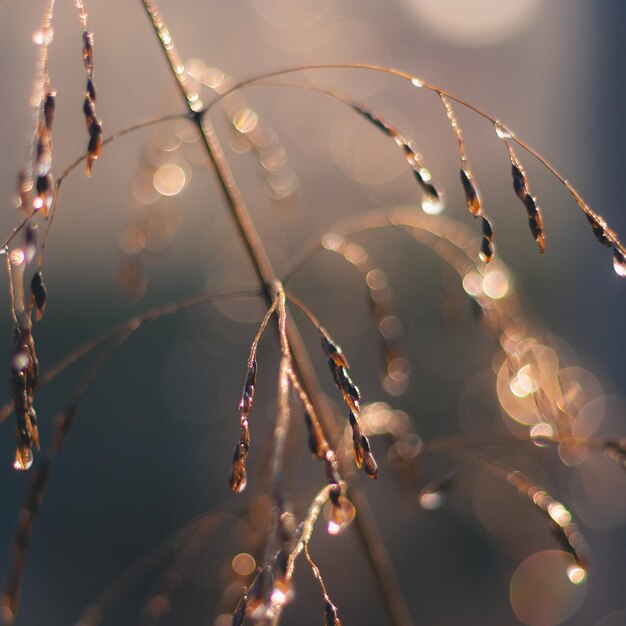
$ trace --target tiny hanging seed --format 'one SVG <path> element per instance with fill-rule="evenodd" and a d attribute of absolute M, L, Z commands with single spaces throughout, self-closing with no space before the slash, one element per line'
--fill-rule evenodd
<path fill-rule="evenodd" d="M 31 291 L 35 301 L 37 320 L 40 320 L 46 308 L 47 290 L 43 281 L 42 271 L 40 270 L 33 275 L 31 282 Z"/>
<path fill-rule="evenodd" d="M 483 236 L 480 249 L 479 256 L 481 260 L 486 263 L 490 262 L 494 257 L 493 234 L 492 226 L 488 219 L 483 214 L 482 219 L 482 228 Z"/>
<path fill-rule="evenodd" d="M 245 465 L 245 460 L 247 453 L 243 444 L 237 444 L 234 449 L 232 467 L 229 479 L 230 490 L 239 493 L 243 491 L 247 484 L 247 475 Z"/>
<path fill-rule="evenodd" d="M 348 362 L 340 346 L 334 342 L 331 338 L 323 334 L 321 338 L 322 347 L 328 358 L 332 359 L 335 363 L 337 367 L 342 367 L 349 368 Z"/>
<path fill-rule="evenodd" d="M 371 453 L 369 441 L 365 435 L 361 435 L 361 446 L 363 450 L 364 460 L 364 469 L 366 474 L 369 478 L 376 479 L 378 475 L 378 467 L 374 457 L 372 453 Z"/>
<path fill-rule="evenodd" d="M 481 214 L 481 205 L 477 191 L 472 179 L 471 175 L 467 169 L 461 167 L 460 176 L 466 199 L 468 209 L 473 216 L 476 217 Z"/>
<path fill-rule="evenodd" d="M 514 191 L 523 204 L 527 212 L 530 230 L 539 248 L 541 254 L 545 254 L 545 236 L 543 230 L 543 221 L 541 211 L 534 197 L 530 194 L 528 182 L 525 172 L 519 163 L 513 149 L 509 145 L 509 154 L 511 162 L 511 169 Z"/>
<path fill-rule="evenodd" d="M 45 96 L 43 108 L 45 125 L 48 132 L 52 129 L 54 118 L 56 106 L 56 91 L 48 91 Z"/>

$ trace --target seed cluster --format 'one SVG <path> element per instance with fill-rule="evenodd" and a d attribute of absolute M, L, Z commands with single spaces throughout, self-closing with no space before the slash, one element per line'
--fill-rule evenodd
<path fill-rule="evenodd" d="M 96 89 L 93 81 L 94 69 L 93 60 L 94 50 L 93 33 L 86 30 L 83 33 L 83 62 L 87 75 L 85 98 L 83 105 L 83 111 L 89 136 L 87 152 L 86 171 L 88 176 L 91 176 L 93 162 L 99 158 L 102 148 L 102 124 L 96 114 L 95 108 L 96 98 Z"/>
<path fill-rule="evenodd" d="M 441 197 L 439 192 L 435 186 L 426 179 L 430 177 L 429 172 L 424 167 L 421 161 L 421 157 L 416 150 L 412 141 L 403 136 L 395 127 L 372 111 L 364 107 L 363 105 L 350 102 L 350 106 L 361 116 L 375 126 L 385 134 L 395 140 L 396 144 L 401 148 L 417 182 L 425 196 L 423 203 L 428 203 L 432 206 L 438 206 L 441 202 Z"/>
<path fill-rule="evenodd" d="M 322 347 L 327 357 L 327 361 L 336 385 L 341 392 L 348 407 L 348 416 L 351 427 L 355 462 L 359 468 L 363 467 L 367 476 L 371 478 L 377 478 L 378 470 L 377 464 L 370 449 L 369 440 L 362 432 L 358 417 L 360 409 L 361 394 L 358 388 L 353 382 L 348 373 L 349 367 L 348 361 L 339 345 L 335 343 L 327 333 L 323 333 L 321 339 Z M 333 501 L 333 494 L 331 490 L 331 501 Z"/>
<path fill-rule="evenodd" d="M 508 139 L 506 142 L 509 152 L 513 182 L 513 187 L 516 194 L 522 202 L 527 211 L 530 230 L 538 245 L 541 254 L 545 254 L 545 238 L 543 230 L 543 220 L 540 208 L 537 204 L 536 199 L 531 195 L 527 178 L 526 173 L 512 147 Z"/>
<path fill-rule="evenodd" d="M 35 346 L 30 325 L 21 329 L 15 328 L 14 344 L 10 361 L 10 375 L 11 389 L 16 415 L 16 435 L 17 447 L 14 468 L 20 470 L 28 470 L 33 462 L 32 448 L 39 449 L 39 437 L 37 425 L 37 417 L 33 403 L 34 392 L 39 378 L 39 366 L 35 350 Z"/>
<path fill-rule="evenodd" d="M 495 253 L 493 227 L 490 219 L 484 210 L 466 155 L 464 142 L 461 128 L 449 98 L 445 96 L 442 92 L 438 92 L 441 101 L 444 106 L 448 120 L 457 140 L 461 162 L 460 177 L 466 200 L 467 208 L 472 216 L 481 218 L 482 239 L 480 244 L 479 257 L 483 262 L 488 263 L 494 258 Z"/>

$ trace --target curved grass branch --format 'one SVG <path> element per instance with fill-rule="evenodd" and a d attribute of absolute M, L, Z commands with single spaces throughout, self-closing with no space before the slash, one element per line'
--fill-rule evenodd
<path fill-rule="evenodd" d="M 448 447 L 438 447 L 436 443 L 428 444 L 428 450 L 433 453 L 441 453 L 457 458 L 489 473 L 517 490 L 520 495 L 528 499 L 531 504 L 543 514 L 560 546 L 573 557 L 576 565 L 568 567 L 567 573 L 573 583 L 581 582 L 586 576 L 586 572 L 589 566 L 589 549 L 585 540 L 574 521 L 570 512 L 560 501 L 552 496 L 544 489 L 523 473 L 483 453 L 467 449 L 452 449 Z"/>
<path fill-rule="evenodd" d="M 139 315 L 134 316 L 122 323 L 86 341 L 68 353 L 42 374 L 39 386 L 48 384 L 69 367 L 101 346 L 127 333 L 132 334 L 147 323 L 171 316 L 181 311 L 220 300 L 234 298 L 261 297 L 258 290 L 238 290 L 222 292 L 205 293 L 155 307 Z M 13 402 L 7 402 L 0 409 L 0 424 L 13 414 Z"/>
<path fill-rule="evenodd" d="M 374 64 L 362 64 L 342 63 L 338 64 L 312 64 L 304 66 L 296 66 L 266 73 L 237 83 L 221 94 L 199 112 L 199 115 L 204 116 L 223 98 L 239 89 L 274 78 L 312 70 L 333 70 L 344 69 L 361 70 L 388 74 L 409 81 L 415 86 L 433 92 L 439 97 L 453 101 L 481 116 L 492 124 L 501 139 L 513 141 L 540 162 L 566 189 L 587 218 L 598 240 L 612 249 L 614 253 L 614 261 L 616 272 L 621 276 L 626 275 L 626 250 L 616 234 L 601 216 L 592 209 L 577 190 L 557 169 L 549 160 L 518 136 L 507 126 L 484 110 L 462 98 L 419 77 L 404 71 Z"/>

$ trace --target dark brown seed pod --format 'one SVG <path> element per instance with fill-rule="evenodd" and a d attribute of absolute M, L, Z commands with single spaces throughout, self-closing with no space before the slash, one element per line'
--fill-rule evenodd
<path fill-rule="evenodd" d="M 99 144 L 101 145 L 102 129 L 102 125 L 100 121 L 96 118 L 94 118 L 89 125 L 88 130 L 90 138 L 89 148 L 87 149 L 91 152 L 94 152 L 98 149 L 96 144 L 92 143 L 95 139 L 99 140 Z"/>
<path fill-rule="evenodd" d="M 358 418 L 351 409 L 349 412 L 349 421 L 352 431 L 353 450 L 356 464 L 358 468 L 362 468 L 364 457 L 364 451 L 362 441 L 363 436 Z"/>
<path fill-rule="evenodd" d="M 466 199 L 468 209 L 475 218 L 481 214 L 481 205 L 477 190 L 472 179 L 471 173 L 465 168 L 460 168 L 460 176 Z"/>
<path fill-rule="evenodd" d="M 88 94 L 85 98 L 83 105 L 83 112 L 85 116 L 87 128 L 89 128 L 96 118 L 94 101 Z"/>
<path fill-rule="evenodd" d="M 247 484 L 247 474 L 245 466 L 245 460 L 247 456 L 247 451 L 243 444 L 239 443 L 235 447 L 233 454 L 233 459 L 229 482 L 230 489 L 234 492 L 240 493 L 244 490 Z"/>
<path fill-rule="evenodd" d="M 35 185 L 37 196 L 34 206 L 38 210 L 47 218 L 49 209 L 51 208 L 53 200 L 52 193 L 55 183 L 54 178 L 51 172 L 46 173 L 37 177 Z"/>
<path fill-rule="evenodd" d="M 34 298 L 36 307 L 36 314 L 37 320 L 40 320 L 46 308 L 47 290 L 43 281 L 42 271 L 40 270 L 33 275 L 31 282 L 31 292 Z"/>
<path fill-rule="evenodd" d="M 32 448 L 39 449 L 39 437 L 37 425 L 37 416 L 33 404 L 33 395 L 38 382 L 38 375 L 39 367 L 35 351 L 35 347 L 30 327 L 16 330 L 14 347 L 10 359 L 10 383 L 16 419 L 16 453 L 14 468 L 20 470 L 27 470 L 32 464 L 33 459 Z"/>
<path fill-rule="evenodd" d="M 596 238 L 601 244 L 611 248 L 612 245 L 608 238 L 606 237 L 607 231 L 606 223 L 602 219 L 597 217 L 594 215 L 585 213 L 585 215 L 592 228 L 593 233 Z"/>
<path fill-rule="evenodd" d="M 97 102 L 96 101 L 96 91 L 94 83 L 92 79 L 88 77 L 86 84 L 86 91 L 88 98 L 90 98 L 93 103 Z"/>
<path fill-rule="evenodd" d="M 378 467 L 374 457 L 372 453 L 371 453 L 369 441 L 365 435 L 361 435 L 361 446 L 363 450 L 363 459 L 364 469 L 366 474 L 369 478 L 376 479 L 378 475 Z"/>
<path fill-rule="evenodd" d="M 493 229 L 491 223 L 483 214 L 481 223 L 483 235 L 480 248 L 479 256 L 481 260 L 486 263 L 490 262 L 494 257 L 493 234 Z"/>
<path fill-rule="evenodd" d="M 102 126 L 99 120 L 94 117 L 89 126 L 89 132 L 90 138 L 88 144 L 88 154 L 86 166 L 87 175 L 91 176 L 93 162 L 98 159 L 101 153 L 102 145 Z"/>
<path fill-rule="evenodd" d="M 413 167 L 413 174 L 421 188 L 424 193 L 433 204 L 440 202 L 441 198 L 440 194 L 436 187 L 432 184 L 424 180 L 424 179 L 420 171 L 415 167 Z"/>
<path fill-rule="evenodd" d="M 507 144 L 511 163 L 511 169 L 514 191 L 523 204 L 526 209 L 528 217 L 530 230 L 539 248 L 541 254 L 545 254 L 545 236 L 543 230 L 543 221 L 541 211 L 535 199 L 530 193 L 527 177 L 511 146 Z"/>
<path fill-rule="evenodd" d="M 349 376 L 345 367 L 338 367 L 333 359 L 329 357 L 328 364 L 333 376 L 334 381 L 336 385 L 342 393 L 344 400 L 348 405 L 351 410 L 355 413 L 359 413 L 360 392 Z"/>
<path fill-rule="evenodd" d="M 48 132 L 52 129 L 54 118 L 56 106 L 56 91 L 48 91 L 45 96 L 43 106 L 44 120 L 46 128 Z"/>
<path fill-rule="evenodd" d="M 349 368 L 349 365 L 341 347 L 337 344 L 327 335 L 322 335 L 321 339 L 322 347 L 327 357 L 333 360 L 337 367 L 342 367 Z"/>
<path fill-rule="evenodd" d="M 394 137 L 397 135 L 396 131 L 389 126 L 384 120 L 372 112 L 359 106 L 355 104 L 349 105 L 360 115 L 380 130 L 386 135 L 390 137 Z"/>
<path fill-rule="evenodd" d="M 494 251 L 492 242 L 486 238 L 483 238 L 481 244 L 479 255 L 480 259 L 484 262 L 489 262 L 493 259 L 494 255 Z"/>
<path fill-rule="evenodd" d="M 514 190 L 517 196 L 523 201 L 526 195 L 528 194 L 526 177 L 524 173 L 513 161 L 512 166 L 512 172 L 513 184 Z"/>
<path fill-rule="evenodd" d="M 432 204 L 436 204 L 440 202 L 441 198 L 439 193 L 435 186 L 430 183 L 425 181 L 421 173 L 422 166 L 418 155 L 412 145 L 411 141 L 404 138 L 400 132 L 389 123 L 373 112 L 353 103 L 349 105 L 364 118 L 380 130 L 387 136 L 393 138 L 398 146 L 402 149 L 418 183 L 427 197 L 427 201 Z"/>
<path fill-rule="evenodd" d="M 54 178 L 50 172 L 46 174 L 38 176 L 36 180 L 36 189 L 38 196 L 43 197 L 53 188 L 54 184 Z"/>

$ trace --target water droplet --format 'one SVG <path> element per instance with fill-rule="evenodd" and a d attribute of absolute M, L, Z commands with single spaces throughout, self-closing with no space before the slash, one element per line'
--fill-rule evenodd
<path fill-rule="evenodd" d="M 530 431 L 530 437 L 535 445 L 539 447 L 545 447 L 551 443 L 554 436 L 554 430 L 551 424 L 543 422 L 539 422 L 533 426 Z"/>
<path fill-rule="evenodd" d="M 233 124 L 238 131 L 243 134 L 247 134 L 253 131 L 257 125 L 258 121 L 258 115 L 252 110 L 248 108 L 239 111 L 233 116 L 232 121 Z"/>
<path fill-rule="evenodd" d="M 626 277 L 626 260 L 619 252 L 614 252 L 613 259 L 613 263 L 614 269 L 618 276 L 622 277 Z"/>
<path fill-rule="evenodd" d="M 411 81 L 414 86 L 418 88 L 420 88 L 424 86 L 424 81 L 421 79 L 417 77 L 413 77 Z"/>
<path fill-rule="evenodd" d="M 437 492 L 428 492 L 422 493 L 419 497 L 419 503 L 422 508 L 428 510 L 434 510 L 440 507 L 445 503 L 446 497 L 444 493 L 436 491 Z"/>
<path fill-rule="evenodd" d="M 495 129 L 497 136 L 501 139 L 511 139 L 512 135 L 512 134 L 505 126 L 498 122 L 496 122 L 495 125 Z"/>
<path fill-rule="evenodd" d="M 327 529 L 329 534 L 336 535 L 344 531 L 352 522 L 356 514 L 355 508 L 347 498 L 341 497 L 339 501 L 339 506 L 334 506 L 332 501 L 327 502 L 324 508 L 324 515 L 328 521 Z"/>
<path fill-rule="evenodd" d="M 587 574 L 585 569 L 579 565 L 572 565 L 567 568 L 567 575 L 569 579 L 573 584 L 577 585 L 582 583 L 586 580 Z"/>
<path fill-rule="evenodd" d="M 431 172 L 427 168 L 424 167 L 420 168 L 419 173 L 423 181 L 428 182 L 432 180 L 432 176 Z"/>
<path fill-rule="evenodd" d="M 443 212 L 444 206 L 442 201 L 431 196 L 426 196 L 421 203 L 421 207 L 424 212 L 429 215 L 437 215 Z"/>

